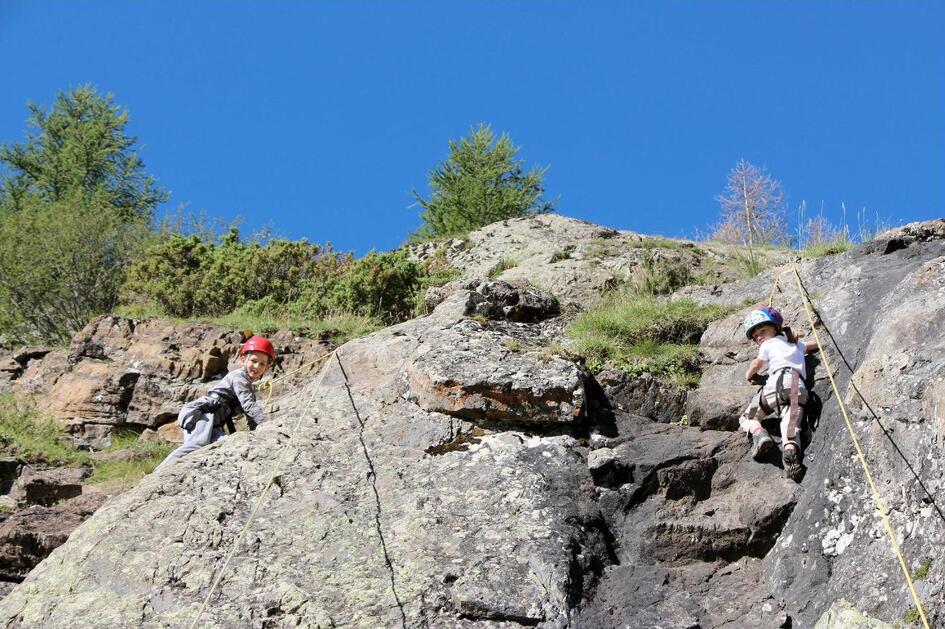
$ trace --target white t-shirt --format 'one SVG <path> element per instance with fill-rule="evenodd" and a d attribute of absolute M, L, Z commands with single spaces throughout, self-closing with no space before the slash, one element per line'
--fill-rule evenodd
<path fill-rule="evenodd" d="M 781 368 L 788 367 L 796 369 L 800 372 L 802 379 L 806 379 L 805 356 L 806 347 L 804 343 L 790 343 L 782 334 L 766 340 L 759 348 L 758 358 L 768 363 L 768 373 L 772 374 Z"/>

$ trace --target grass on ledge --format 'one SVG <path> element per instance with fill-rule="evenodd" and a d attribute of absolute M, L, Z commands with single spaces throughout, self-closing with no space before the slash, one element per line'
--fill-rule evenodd
<path fill-rule="evenodd" d="M 129 453 L 129 458 L 92 463 L 93 471 L 87 482 L 91 484 L 97 483 L 114 482 L 129 487 L 133 486 L 142 478 L 153 471 L 178 444 L 168 443 L 153 443 L 141 441 L 136 433 L 131 431 L 113 433 L 110 445 L 102 451 L 109 453 L 123 450 Z"/>
<path fill-rule="evenodd" d="M 34 464 L 93 468 L 93 472 L 87 483 L 96 483 L 114 481 L 128 487 L 132 486 L 156 467 L 176 445 L 141 442 L 135 432 L 129 431 L 115 434 L 105 452 L 128 451 L 127 458 L 100 462 L 96 462 L 91 453 L 72 447 L 67 441 L 67 432 L 55 420 L 40 411 L 32 398 L 15 396 L 11 393 L 0 394 L 0 449 L 4 453 Z"/>
<path fill-rule="evenodd" d="M 854 243 L 847 239 L 842 237 L 833 241 L 818 243 L 805 248 L 800 254 L 806 258 L 814 258 L 847 252 L 854 248 Z"/>
<path fill-rule="evenodd" d="M 596 307 L 579 316 L 568 329 L 567 336 L 574 341 L 572 350 L 584 357 L 587 365 L 594 373 L 609 366 L 636 376 L 645 373 L 689 387 L 696 385 L 699 378 L 698 341 L 709 323 L 732 312 L 734 308 L 712 305 L 701 305 L 691 299 L 670 301 L 625 291 L 613 294 Z"/>
<path fill-rule="evenodd" d="M 3 452 L 31 463 L 45 463 L 53 465 L 67 465 L 80 466 L 89 465 L 91 461 L 89 453 L 77 450 L 65 441 L 66 432 L 54 419 L 44 414 L 37 408 L 34 399 L 27 397 L 18 397 L 11 393 L 0 394 L 0 448 Z"/>
<path fill-rule="evenodd" d="M 249 314 L 238 310 L 221 317 L 200 319 L 200 321 L 223 327 L 252 331 L 264 335 L 273 333 L 280 329 L 288 329 L 302 336 L 328 340 L 337 345 L 342 344 L 350 340 L 364 336 L 385 327 L 383 323 L 371 317 L 353 313 L 340 312 L 331 314 L 319 319 L 308 319 L 278 316 L 271 314 Z"/>

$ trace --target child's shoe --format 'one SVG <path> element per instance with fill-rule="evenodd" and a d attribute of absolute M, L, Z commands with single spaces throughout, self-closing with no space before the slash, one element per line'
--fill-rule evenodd
<path fill-rule="evenodd" d="M 762 461 L 775 445 L 767 430 L 760 428 L 752 434 L 752 445 L 751 452 L 752 456 L 755 461 Z"/>
<path fill-rule="evenodd" d="M 802 471 L 800 452 L 798 446 L 792 442 L 786 442 L 783 452 L 783 463 L 786 478 L 796 481 L 799 481 Z"/>

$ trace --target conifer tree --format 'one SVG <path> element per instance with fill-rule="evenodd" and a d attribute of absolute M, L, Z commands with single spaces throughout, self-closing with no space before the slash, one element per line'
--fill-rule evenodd
<path fill-rule="evenodd" d="M 544 190 L 542 181 L 547 168 L 534 167 L 526 173 L 523 169 L 523 160 L 515 159 L 519 151 L 505 132 L 496 139 L 489 125 L 481 124 L 459 141 L 450 140 L 450 156 L 429 173 L 430 200 L 426 200 L 414 191 L 414 198 L 424 210 L 421 214 L 424 223 L 412 237 L 417 240 L 461 235 L 484 225 L 501 220 L 550 211 L 557 201 L 542 200 Z"/>
<path fill-rule="evenodd" d="M 128 114 L 114 103 L 111 96 L 99 96 L 93 87 L 85 86 L 59 94 L 48 111 L 32 103 L 28 105 L 31 114 L 25 142 L 0 146 L 0 312 L 0 334 L 9 341 L 65 342 L 93 316 L 114 308 L 125 269 L 141 242 L 151 234 L 153 210 L 168 197 L 144 171 L 144 165 L 135 151 L 136 139 L 126 133 Z"/>

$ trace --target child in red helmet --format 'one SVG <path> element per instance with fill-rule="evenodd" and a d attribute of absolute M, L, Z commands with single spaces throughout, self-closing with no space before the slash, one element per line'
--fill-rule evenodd
<path fill-rule="evenodd" d="M 801 469 L 801 446 L 799 432 L 802 408 L 807 400 L 805 354 L 816 350 L 816 342 L 801 343 L 791 329 L 783 327 L 783 318 L 775 308 L 763 307 L 752 311 L 744 320 L 744 329 L 747 337 L 759 346 L 758 357 L 752 361 L 745 375 L 746 380 L 753 383 L 760 369 L 768 367 L 768 378 L 764 385 L 739 418 L 739 427 L 752 437 L 752 455 L 755 460 L 763 460 L 775 446 L 771 437 L 759 420 L 775 412 L 781 417 L 782 452 L 785 474 L 795 480 L 799 477 Z"/>
<path fill-rule="evenodd" d="M 185 432 L 185 442 L 167 456 L 162 465 L 225 437 L 222 427 L 227 424 L 232 432 L 232 417 L 241 412 L 245 414 L 250 430 L 254 430 L 257 425 L 268 420 L 268 416 L 257 402 L 252 384 L 260 379 L 271 367 L 275 360 L 275 351 L 271 342 L 262 337 L 252 336 L 241 347 L 239 360 L 241 367 L 230 372 L 204 396 L 185 404 L 178 416 L 178 423 Z"/>

